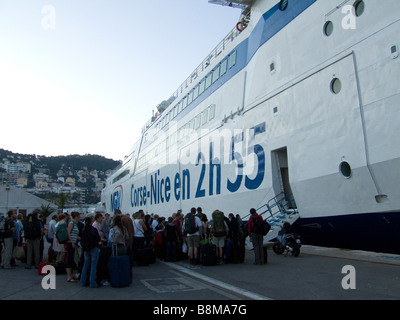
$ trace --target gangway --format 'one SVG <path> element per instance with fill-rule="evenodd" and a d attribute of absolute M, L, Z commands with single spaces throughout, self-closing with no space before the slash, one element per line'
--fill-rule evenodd
<path fill-rule="evenodd" d="M 264 243 L 270 242 L 273 239 L 277 237 L 278 233 L 285 222 L 289 222 L 291 226 L 300 216 L 298 211 L 295 207 L 294 203 L 294 199 L 293 194 L 287 195 L 283 192 L 270 199 L 267 203 L 260 207 L 256 209 L 257 213 L 263 217 L 271 226 L 270 230 L 266 236 L 264 236 Z M 249 214 L 241 219 L 245 222 L 249 220 L 250 214 Z M 252 248 L 251 242 L 248 237 L 246 242 L 249 248 Z"/>

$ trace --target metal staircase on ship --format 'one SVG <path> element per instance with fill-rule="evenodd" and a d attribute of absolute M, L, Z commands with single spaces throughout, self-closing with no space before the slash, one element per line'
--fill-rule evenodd
<path fill-rule="evenodd" d="M 297 209 L 295 203 L 294 199 L 293 194 L 287 195 L 283 192 L 270 199 L 267 203 L 260 207 L 256 209 L 257 213 L 263 217 L 271 226 L 269 233 L 264 237 L 264 243 L 268 242 L 277 237 L 278 233 L 281 229 L 281 226 L 286 222 L 290 223 L 291 225 L 300 217 Z M 242 218 L 243 221 L 247 221 L 250 216 L 250 214 Z"/>

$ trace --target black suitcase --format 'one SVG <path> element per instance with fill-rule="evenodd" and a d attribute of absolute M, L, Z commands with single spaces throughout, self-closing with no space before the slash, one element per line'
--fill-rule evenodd
<path fill-rule="evenodd" d="M 215 265 L 217 264 L 216 247 L 216 246 L 210 243 L 208 244 L 206 244 L 201 247 L 201 253 L 200 251 L 202 265 L 205 266 L 210 266 Z"/>
<path fill-rule="evenodd" d="M 245 259 L 246 250 L 245 247 L 245 242 L 243 238 L 239 243 L 238 250 L 238 257 L 239 263 L 244 263 Z"/>
<path fill-rule="evenodd" d="M 137 250 L 137 252 L 136 261 L 139 266 L 146 266 L 150 264 L 155 263 L 155 255 L 154 251 L 152 247 L 145 247 Z"/>
<path fill-rule="evenodd" d="M 268 263 L 268 256 L 267 247 L 263 247 L 263 263 L 266 264 Z"/>
<path fill-rule="evenodd" d="M 66 264 L 64 263 L 52 263 L 51 265 L 55 268 L 56 274 L 57 275 L 62 275 L 67 274 L 66 268 Z"/>
<path fill-rule="evenodd" d="M 103 246 L 101 247 L 100 247 L 98 263 L 97 264 L 96 275 L 96 279 L 98 284 L 102 282 L 102 280 L 109 280 L 109 260 L 112 254 L 112 248 Z"/>

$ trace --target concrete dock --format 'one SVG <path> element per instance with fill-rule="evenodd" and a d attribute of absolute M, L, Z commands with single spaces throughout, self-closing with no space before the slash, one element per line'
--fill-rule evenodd
<path fill-rule="evenodd" d="M 155 264 L 144 267 L 133 266 L 133 282 L 129 287 L 117 288 L 106 286 L 94 289 L 83 287 L 79 283 L 68 283 L 65 275 L 57 275 L 55 279 L 56 288 L 45 290 L 42 286 L 43 276 L 39 276 L 36 269 L 27 270 L 22 263 L 10 270 L 0 269 L 0 300 L 137 300 L 158 301 L 162 300 L 177 301 L 190 300 L 195 301 L 238 300 L 400 300 L 400 256 L 388 254 L 318 247 L 303 245 L 299 258 L 288 255 L 277 255 L 268 249 L 268 264 L 261 266 L 253 265 L 254 255 L 253 251 L 246 251 L 246 258 L 244 264 L 228 264 L 205 267 L 200 265 L 191 266 L 186 260 L 174 263 L 157 260 Z M 345 287 L 348 282 L 352 282 L 353 288 Z M 343 268 L 350 265 L 351 269 Z"/>

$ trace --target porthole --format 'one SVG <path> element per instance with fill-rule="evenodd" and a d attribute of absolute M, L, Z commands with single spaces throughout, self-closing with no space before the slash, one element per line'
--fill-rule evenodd
<path fill-rule="evenodd" d="M 348 162 L 345 161 L 341 162 L 341 163 L 339 167 L 340 171 L 344 178 L 348 179 L 350 178 L 352 174 L 352 170 L 350 164 Z"/>
<path fill-rule="evenodd" d="M 323 31 L 325 36 L 329 37 L 333 32 L 334 26 L 332 22 L 333 21 L 328 21 L 324 24 L 324 28 Z"/>
<path fill-rule="evenodd" d="M 363 0 L 359 0 L 355 2 L 353 6 L 354 7 L 354 11 L 356 16 L 359 17 L 364 13 L 365 9 L 365 4 Z"/>
<path fill-rule="evenodd" d="M 271 75 L 275 74 L 276 72 L 276 66 L 275 62 L 272 62 L 269 66 L 269 70 Z"/>
<path fill-rule="evenodd" d="M 392 59 L 395 59 L 399 57 L 399 50 L 397 45 L 392 45 L 394 46 L 391 46 L 390 50 Z"/>
<path fill-rule="evenodd" d="M 270 65 L 270 72 L 274 72 L 275 70 L 275 65 L 276 64 L 272 63 Z"/>
<path fill-rule="evenodd" d="M 339 94 L 342 88 L 342 85 L 340 79 L 336 78 L 334 78 L 331 82 L 330 86 L 331 92 L 335 94 Z"/>
<path fill-rule="evenodd" d="M 279 9 L 282 11 L 286 10 L 288 5 L 288 2 L 290 1 L 286 0 L 281 0 L 280 2 Z"/>

